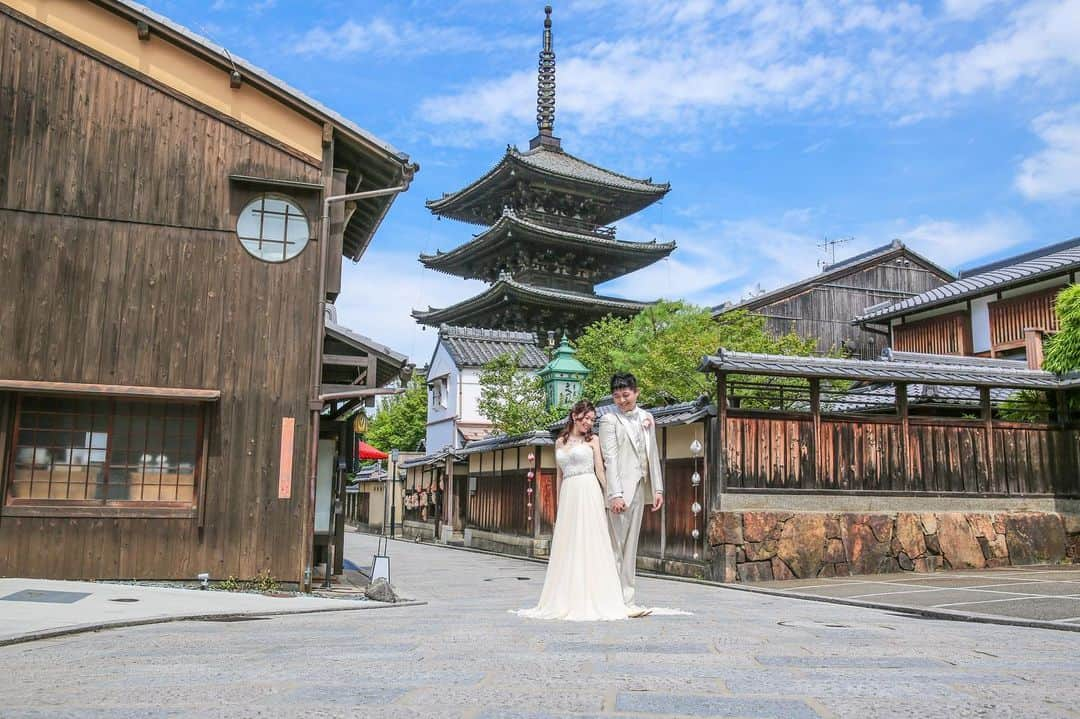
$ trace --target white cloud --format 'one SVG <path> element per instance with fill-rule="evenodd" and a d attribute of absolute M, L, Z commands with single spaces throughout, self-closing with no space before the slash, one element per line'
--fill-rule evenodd
<path fill-rule="evenodd" d="M 905 125 L 948 112 L 955 102 L 976 92 L 999 92 L 1025 83 L 1056 94 L 1076 85 L 1080 69 L 1080 43 L 1075 40 L 1075 28 L 1080 27 L 1080 0 L 1034 0 L 1004 14 L 986 36 L 982 25 L 971 24 L 975 39 L 958 45 L 952 27 L 978 19 L 992 3 L 975 0 L 957 0 L 929 18 L 917 4 L 870 2 L 866 0 L 773 0 L 683 3 L 624 0 L 617 2 L 580 2 L 570 6 L 574 21 L 604 23 L 604 41 L 559 46 L 559 27 L 556 23 L 556 51 L 558 55 L 557 124 L 572 125 L 575 134 L 607 135 L 616 130 L 675 138 L 737 122 L 746 115 L 793 113 L 834 117 L 838 113 L 893 116 Z M 421 101 L 418 111 L 425 124 L 469 128 L 472 140 L 506 140 L 534 119 L 535 70 L 530 67 Z"/>
<path fill-rule="evenodd" d="M 1033 233 L 1027 222 L 1015 215 L 993 215 L 973 222 L 927 219 L 914 224 L 902 221 L 895 223 L 895 236 L 913 249 L 944 268 L 954 270 L 961 265 L 993 255 L 1012 247 L 1030 242 L 1033 238 Z"/>
<path fill-rule="evenodd" d="M 1052 112 L 1041 115 L 1033 122 L 1033 129 L 1046 146 L 1034 155 L 1022 161 L 1015 183 L 1017 188 L 1026 198 L 1036 200 L 1059 199 L 1080 199 L 1080 103 L 1062 112 Z"/>
<path fill-rule="evenodd" d="M 350 18 L 332 29 L 321 26 L 312 27 L 292 41 L 292 51 L 297 54 L 326 56 L 336 58 L 367 54 L 387 56 L 493 52 L 522 49 L 536 43 L 533 35 L 499 35 L 477 38 L 475 30 L 466 27 L 433 25 L 391 20 L 384 17 L 375 17 L 359 22 Z"/>

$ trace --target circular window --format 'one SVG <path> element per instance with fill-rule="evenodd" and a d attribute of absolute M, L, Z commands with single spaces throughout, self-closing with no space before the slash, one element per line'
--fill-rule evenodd
<path fill-rule="evenodd" d="M 270 262 L 280 262 L 288 260 L 300 253 L 309 241 L 310 229 L 305 213 L 292 200 L 272 195 L 262 195 L 248 203 L 241 212 L 237 224 L 237 233 L 244 248 L 255 257 Z"/>

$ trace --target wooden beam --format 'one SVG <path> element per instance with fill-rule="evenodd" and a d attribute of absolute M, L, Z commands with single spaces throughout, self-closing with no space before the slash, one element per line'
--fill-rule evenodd
<path fill-rule="evenodd" d="M 401 394 L 405 392 L 405 388 L 361 387 L 352 385 L 324 384 L 320 386 L 319 402 L 323 402 L 346 399 L 394 394 Z"/>
<path fill-rule="evenodd" d="M 804 489 L 818 489 L 820 472 L 818 464 L 818 448 L 820 440 L 821 428 L 820 395 L 820 379 L 813 378 L 809 380 L 810 386 L 810 403 L 813 426 L 811 444 L 809 451 L 811 458 L 811 473 L 809 477 L 803 479 L 802 485 Z"/>
<path fill-rule="evenodd" d="M 994 451 L 992 409 L 990 391 L 989 387 L 980 387 L 980 394 L 981 410 L 984 424 L 985 442 L 987 457 L 987 475 L 989 485 L 992 491 L 996 484 L 995 460 Z M 1010 493 L 1007 478 L 1004 484 L 1005 495 Z"/>
<path fill-rule="evenodd" d="M 897 383 L 895 387 L 896 403 L 901 425 L 902 444 L 901 455 L 905 489 L 914 490 L 914 481 L 911 440 L 908 387 L 907 383 Z"/>
<path fill-rule="evenodd" d="M 334 354 L 323 354 L 323 364 L 334 366 L 368 367 L 370 356 L 361 356 Z"/>
<path fill-rule="evenodd" d="M 0 389 L 35 394 L 92 395 L 112 396 L 141 399 L 162 399 L 204 401 L 215 401 L 221 398 L 221 390 L 141 386 L 111 385 L 23 380 L 0 380 Z"/>
<path fill-rule="evenodd" d="M 727 444 L 728 440 L 726 423 L 728 407 L 727 400 L 726 373 L 717 373 L 717 420 L 718 424 L 717 435 L 718 439 L 717 443 L 716 466 L 718 480 L 717 485 L 717 492 L 721 494 L 726 490 L 727 456 Z M 718 501 L 714 509 L 720 509 Z"/>

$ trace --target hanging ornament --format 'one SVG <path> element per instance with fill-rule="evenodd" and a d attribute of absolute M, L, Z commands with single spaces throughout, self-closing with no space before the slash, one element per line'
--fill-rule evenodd
<path fill-rule="evenodd" d="M 526 491 L 528 495 L 529 494 L 533 494 L 533 490 L 534 491 L 532 487 L 528 487 Z"/>
<path fill-rule="evenodd" d="M 527 455 L 527 458 L 529 462 L 533 462 L 535 460 L 535 456 L 532 452 Z"/>
<path fill-rule="evenodd" d="M 531 481 L 534 477 L 535 476 L 534 472 L 530 470 L 526 475 L 527 479 Z"/>
<path fill-rule="evenodd" d="M 532 502 L 528 502 L 530 503 L 527 503 L 527 508 L 530 509 L 534 506 L 533 505 Z"/>
<path fill-rule="evenodd" d="M 695 560 L 699 559 L 699 553 L 697 552 L 695 552 L 693 556 L 693 557 Z"/>
<path fill-rule="evenodd" d="M 701 453 L 703 447 L 700 441 L 695 438 L 690 445 L 690 449 L 693 455 L 697 455 Z"/>
<path fill-rule="evenodd" d="M 700 531 L 696 528 L 692 530 L 691 534 L 693 539 L 697 540 L 700 536 Z"/>
<path fill-rule="evenodd" d="M 692 513 L 695 515 L 699 514 L 701 512 L 702 508 L 701 504 L 695 501 L 692 505 L 691 508 Z"/>
<path fill-rule="evenodd" d="M 696 487 L 696 486 L 700 485 L 701 481 L 701 476 L 696 470 L 691 476 L 691 484 Z"/>

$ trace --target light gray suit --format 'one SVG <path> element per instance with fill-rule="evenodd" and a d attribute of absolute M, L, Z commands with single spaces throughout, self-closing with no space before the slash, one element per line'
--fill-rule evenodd
<path fill-rule="evenodd" d="M 637 551 L 644 506 L 652 503 L 654 493 L 663 493 L 663 483 L 654 422 L 646 430 L 642 424 L 645 418 L 652 415 L 639 407 L 631 418 L 617 409 L 602 416 L 598 423 L 598 434 L 605 465 L 609 511 L 611 501 L 620 496 L 628 506 L 623 513 L 608 512 L 610 534 L 623 589 L 624 601 L 631 605 L 635 595 Z"/>

